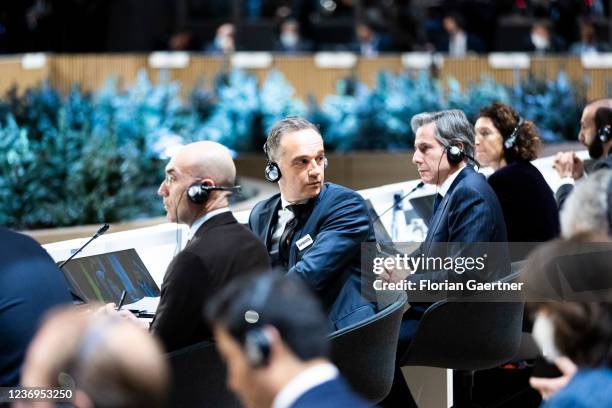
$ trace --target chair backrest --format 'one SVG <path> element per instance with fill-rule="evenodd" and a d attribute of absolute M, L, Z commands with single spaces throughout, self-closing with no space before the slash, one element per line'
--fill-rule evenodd
<path fill-rule="evenodd" d="M 406 293 L 402 291 L 396 293 L 396 300 L 391 304 L 367 320 L 342 329 L 330 334 L 329 339 L 332 351 L 332 360 L 353 389 L 369 401 L 377 403 L 386 397 L 390 391 L 393 380 L 398 337 L 404 307 L 407 301 Z"/>
<path fill-rule="evenodd" d="M 205 407 L 221 407 L 226 408 L 241 407 L 240 402 L 226 386 L 226 368 L 213 342 L 205 341 L 167 354 L 171 369 L 172 380 L 169 406 L 178 408 Z"/>
<path fill-rule="evenodd" d="M 497 301 L 479 302 L 455 301 L 443 300 L 435 303 L 426 310 L 420 321 L 412 342 L 401 360 L 401 366 L 426 366 L 465 370 L 478 370 L 492 368 L 510 361 L 517 352 L 521 341 L 523 309 L 524 305 L 518 293 L 514 300 L 501 302 Z M 519 276 L 518 272 L 505 277 L 501 282 L 512 282 Z M 495 292 L 489 292 L 494 297 Z"/>

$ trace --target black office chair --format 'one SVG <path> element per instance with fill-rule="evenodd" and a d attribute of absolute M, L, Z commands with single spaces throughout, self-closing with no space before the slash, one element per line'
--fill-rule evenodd
<path fill-rule="evenodd" d="M 474 371 L 497 367 L 509 361 L 516 355 L 521 341 L 523 309 L 522 299 L 517 295 L 516 299 L 506 302 L 472 302 L 443 300 L 435 303 L 426 310 L 415 333 L 414 338 L 401 360 L 401 366 L 424 366 L 446 368 L 456 370 L 455 374 L 454 401 L 456 406 L 471 406 Z M 500 281 L 505 282 L 512 282 L 518 277 L 518 273 L 513 273 Z"/>
<path fill-rule="evenodd" d="M 367 320 L 334 332 L 329 335 L 332 351 L 332 360 L 353 389 L 365 398 L 373 403 L 377 403 L 383 400 L 390 391 L 393 381 L 397 344 L 401 319 L 407 299 L 406 292 L 393 292 L 394 301 L 389 305 Z"/>
<path fill-rule="evenodd" d="M 171 378 L 170 407 L 184 408 L 201 407 L 237 408 L 242 406 L 239 401 L 226 386 L 226 368 L 217 351 L 213 342 L 205 341 L 167 354 L 171 370 Z"/>

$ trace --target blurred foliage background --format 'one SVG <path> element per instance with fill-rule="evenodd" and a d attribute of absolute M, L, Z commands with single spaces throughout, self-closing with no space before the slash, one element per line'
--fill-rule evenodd
<path fill-rule="evenodd" d="M 338 82 L 336 94 L 327 96 L 319 104 L 313 98 L 303 101 L 295 97 L 293 88 L 279 71 L 272 71 L 260 85 L 254 76 L 239 70 L 220 73 L 190 90 L 188 98 L 181 98 L 180 84 L 169 80 L 163 72 L 154 84 L 142 70 L 134 84 L 120 90 L 116 78 L 110 78 L 102 88 L 93 93 L 85 93 L 76 84 L 66 96 L 44 83 L 21 92 L 14 88 L 0 99 L 0 225 L 18 229 L 27 229 L 121 221 L 160 215 L 164 212 L 156 193 L 170 148 L 196 140 L 212 140 L 222 143 L 239 154 L 243 152 L 260 152 L 267 132 L 274 122 L 287 115 L 303 115 L 320 126 L 328 150 L 340 152 L 359 150 L 403 150 L 412 148 L 414 137 L 410 127 L 410 119 L 415 113 L 451 108 L 462 109 L 473 122 L 480 108 L 494 101 L 510 103 L 524 116 L 537 124 L 545 142 L 575 140 L 585 96 L 584 86 L 571 83 L 563 72 L 553 81 L 529 77 L 509 88 L 485 77 L 463 89 L 455 79 L 442 83 L 426 74 L 379 72 L 375 87 L 369 88 L 354 77 L 349 77 Z"/>

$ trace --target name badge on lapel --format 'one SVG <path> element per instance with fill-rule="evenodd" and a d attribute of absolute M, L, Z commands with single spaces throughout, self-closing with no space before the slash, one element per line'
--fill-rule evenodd
<path fill-rule="evenodd" d="M 297 241 L 296 240 L 296 245 L 299 250 L 300 251 L 301 251 L 313 244 L 313 240 L 309 234 L 308 234 Z"/>

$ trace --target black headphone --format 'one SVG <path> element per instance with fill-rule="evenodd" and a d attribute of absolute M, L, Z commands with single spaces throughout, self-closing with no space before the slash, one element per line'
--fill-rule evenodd
<path fill-rule="evenodd" d="M 210 191 L 235 191 L 240 190 L 241 186 L 226 187 L 228 186 L 211 186 L 205 185 L 201 183 L 196 183 L 189 186 L 186 191 L 186 195 L 191 202 L 195 204 L 204 204 L 208 200 Z"/>
<path fill-rule="evenodd" d="M 612 129 L 610 125 L 605 125 L 597 130 L 597 136 L 601 142 L 605 144 L 606 143 L 612 138 Z"/>
<path fill-rule="evenodd" d="M 524 123 L 524 119 L 519 114 L 519 119 L 517 125 L 514 129 L 510 135 L 504 142 L 504 148 L 507 150 L 511 149 L 514 145 L 515 145 L 518 132 L 521 127 Z"/>
<path fill-rule="evenodd" d="M 481 167 L 479 162 L 473 157 L 469 155 L 462 149 L 457 146 L 453 145 L 446 145 L 445 148 L 448 162 L 452 165 L 457 165 L 462 162 L 466 157 L 473 162 L 479 167 Z"/>
<path fill-rule="evenodd" d="M 266 161 L 267 163 L 264 171 L 265 179 L 270 182 L 275 182 L 279 181 L 282 176 L 282 174 L 278 165 L 278 164 L 272 161 L 268 152 L 267 143 L 263 145 L 263 149 L 266 155 Z M 323 164 L 325 170 L 328 165 L 328 160 L 325 155 L 323 158 Z"/>
<path fill-rule="evenodd" d="M 276 278 L 274 275 L 270 274 L 261 278 L 256 284 L 253 293 L 252 301 L 248 303 L 253 306 L 245 312 L 244 317 L 245 321 L 253 327 L 247 330 L 245 334 L 243 347 L 248 360 L 251 365 L 256 368 L 263 367 L 268 364 L 271 351 L 271 341 L 265 330 L 261 325 L 261 315 L 269 297 Z"/>

